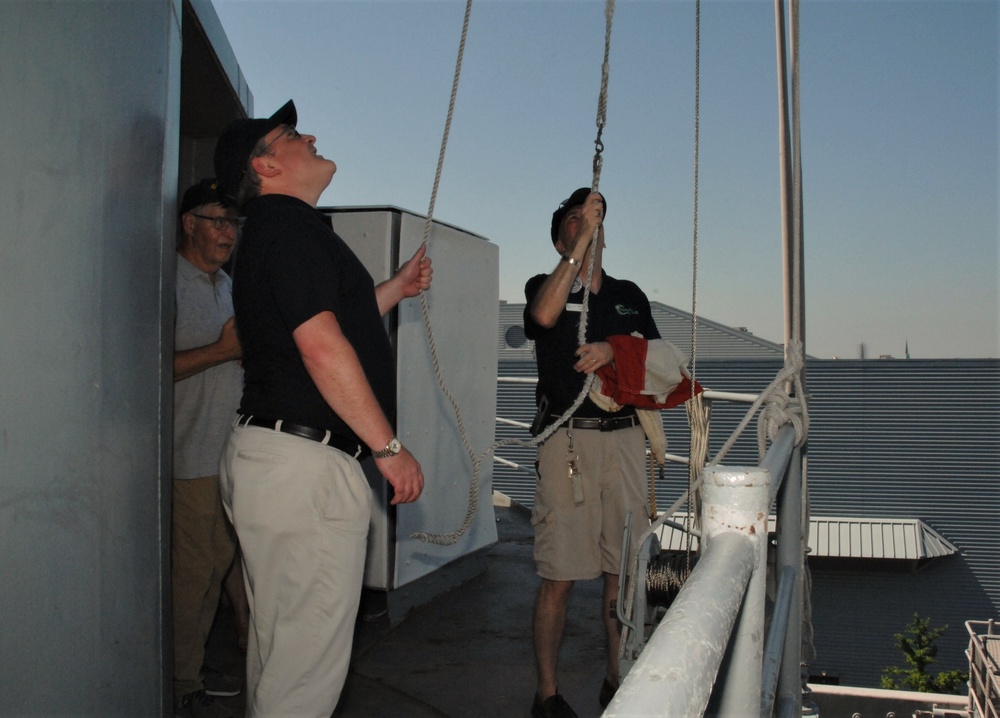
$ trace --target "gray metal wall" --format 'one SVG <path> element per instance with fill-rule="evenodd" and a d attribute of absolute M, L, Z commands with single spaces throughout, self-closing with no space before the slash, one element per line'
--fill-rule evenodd
<path fill-rule="evenodd" d="M 487 455 L 478 477 L 479 491 L 470 527 L 451 544 L 441 545 L 412 538 L 412 533 L 450 534 L 462 527 L 469 505 L 473 469 L 471 459 L 461 441 L 456 413 L 436 380 L 419 297 L 402 301 L 389 324 L 396 354 L 398 395 L 396 424 L 400 439 L 422 464 L 426 486 L 419 502 L 389 507 L 385 482 L 372 464 L 376 502 L 370 533 L 365 587 L 393 590 L 422 578 L 454 561 L 496 542 L 497 535 L 491 495 L 492 463 Z M 428 253 L 435 269 L 434 284 L 426 296 L 437 356 L 443 379 L 459 409 L 469 444 L 477 458 L 493 441 L 496 408 L 493 399 L 498 360 L 491 341 L 498 318 L 498 247 L 479 236 L 435 220 L 428 238 Z M 333 208 L 333 226 L 365 264 L 377 283 L 385 280 L 418 249 L 422 241 L 426 218 L 398 208 Z"/>
<path fill-rule="evenodd" d="M 164 295 L 173 261 L 178 141 L 181 0 L 59 2 L 4 0 L 0 5 L 0 150 L 4 167 L 0 181 L 0 563 L 0 714 L 35 716 L 88 715 L 155 716 L 166 707 L 165 571 L 171 400 L 172 300 Z"/>

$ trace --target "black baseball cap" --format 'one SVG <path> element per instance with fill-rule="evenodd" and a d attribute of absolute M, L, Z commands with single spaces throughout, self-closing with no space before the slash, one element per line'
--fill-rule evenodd
<path fill-rule="evenodd" d="M 558 239 L 559 229 L 564 218 L 570 209 L 584 204 L 585 201 L 592 191 L 590 187 L 581 187 L 573 192 L 570 197 L 562 201 L 557 209 L 552 215 L 551 234 L 552 243 L 556 243 Z M 602 193 L 601 198 L 604 209 L 605 217 L 607 212 L 607 205 L 606 200 Z"/>
<path fill-rule="evenodd" d="M 221 193 L 218 181 L 214 178 L 207 178 L 201 180 L 187 189 L 183 196 L 179 211 L 182 215 L 201 205 L 212 204 L 228 205 Z"/>
<path fill-rule="evenodd" d="M 297 114 L 293 101 L 290 100 L 267 119 L 242 118 L 233 121 L 225 128 L 216 145 L 214 157 L 214 165 L 222 194 L 234 201 L 238 187 L 246 171 L 252 153 L 259 140 L 277 127 L 284 125 L 296 126 Z"/>

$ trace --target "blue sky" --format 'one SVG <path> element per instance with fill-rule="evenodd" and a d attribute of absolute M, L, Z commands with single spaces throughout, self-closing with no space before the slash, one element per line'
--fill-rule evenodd
<path fill-rule="evenodd" d="M 807 350 L 812 356 L 852 358 L 903 354 L 907 342 L 912 357 L 1000 357 L 1000 311 L 998 251 L 998 3 L 993 0 L 808 0 L 801 5 L 801 72 Z M 254 97 L 255 115 L 266 116 L 291 97 L 299 109 L 299 129 L 317 136 L 319 151 L 338 162 L 338 173 L 320 201 L 325 205 L 393 205 L 425 215 L 428 209 L 466 4 L 458 0 L 213 0 Z M 605 25 L 603 1 L 479 0 L 474 1 L 455 113 L 434 217 L 487 237 L 500 248 L 500 298 L 520 303 L 527 278 L 551 270 L 557 258 L 547 235 L 551 212 L 575 187 L 590 185 Z M 703 316 L 780 343 L 783 329 L 774 15 L 773 2 L 702 0 L 701 21 L 697 311 Z M 689 311 L 692 305 L 695 21 L 694 0 L 617 0 L 611 40 L 609 97 L 601 189 L 608 199 L 606 271 L 635 281 L 655 300 Z"/>

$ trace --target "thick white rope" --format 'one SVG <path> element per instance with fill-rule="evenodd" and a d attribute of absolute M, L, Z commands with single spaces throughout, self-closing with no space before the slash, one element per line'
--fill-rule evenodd
<path fill-rule="evenodd" d="M 693 197 L 692 280 L 691 313 L 691 398 L 685 403 L 690 435 L 687 491 L 666 511 L 660 514 L 634 543 L 640 550 L 644 541 L 685 503 L 690 506 L 685 519 L 686 537 L 686 567 L 690 572 L 690 565 L 693 517 L 697 512 L 690 509 L 696 502 L 696 492 L 700 482 L 700 475 L 708 453 L 709 426 L 711 405 L 704 403 L 701 395 L 695 393 L 697 370 L 697 313 L 699 180 L 700 82 L 700 0 L 695 1 L 695 39 Z M 644 578 L 638 576 L 639 556 L 638 551 L 626 569 L 626 576 L 621 578 L 627 586 L 623 614 L 631 619 L 633 624 L 637 622 L 633 615 L 635 582 Z M 623 623 L 621 639 L 619 645 L 619 660 L 623 659 L 627 648 L 628 631 L 632 630 L 627 623 Z"/>
<path fill-rule="evenodd" d="M 445 382 L 441 368 L 431 324 L 428 300 L 425 292 L 421 292 L 420 301 L 426 334 L 434 371 L 442 391 L 453 408 L 460 437 L 472 464 L 473 473 L 470 488 L 469 506 L 461 530 L 447 534 L 432 534 L 424 532 L 414 532 L 410 537 L 432 543 L 446 545 L 454 544 L 471 523 L 478 503 L 479 484 L 478 477 L 480 472 L 481 458 L 476 456 L 469 439 L 459 405 Z M 473 0 L 467 0 L 461 37 L 446 121 L 428 210 L 423 232 L 423 244 L 427 245 L 429 241 L 436 198 L 440 182 L 451 124 L 453 117 Z"/>
<path fill-rule="evenodd" d="M 604 147 L 601 137 L 606 123 L 606 117 L 609 76 L 610 39 L 616 0 L 606 0 L 605 9 L 605 34 L 604 53 L 596 119 L 597 133 L 595 141 L 595 152 L 593 163 L 592 192 L 598 192 L 603 162 L 602 154 Z M 570 407 L 555 421 L 550 424 L 541 434 L 526 442 L 517 442 L 522 446 L 536 446 L 542 443 L 558 430 L 575 412 L 588 396 L 596 375 L 592 372 L 586 378 L 579 394 Z M 586 343 L 586 332 L 589 308 L 589 299 L 597 250 L 591 251 L 584 286 L 584 295 L 581 308 L 581 315 L 578 327 L 578 346 Z M 591 248 L 597 244 L 600 230 L 599 225 L 595 230 L 591 242 Z"/>
<path fill-rule="evenodd" d="M 468 505 L 464 520 L 459 528 L 447 534 L 437 534 L 420 531 L 411 534 L 411 538 L 439 545 L 453 545 L 471 526 L 477 509 L 483 460 L 491 453 L 506 446 L 534 447 L 548 439 L 579 407 L 588 395 L 594 380 L 594 374 L 588 375 L 576 400 L 560 418 L 531 440 L 509 439 L 494 442 L 477 456 L 467 436 L 460 407 L 446 386 L 438 359 L 432 331 L 426 294 L 421 293 L 421 306 L 435 373 L 438 382 L 454 410 L 461 439 L 471 460 L 473 472 L 470 483 Z M 601 135 L 605 123 L 609 69 L 610 37 L 615 0 L 606 0 L 605 15 L 606 23 L 605 48 L 597 117 L 598 134 L 595 142 L 594 175 L 592 187 L 596 191 L 599 184 L 603 146 Z M 469 20 L 472 0 L 467 0 L 465 19 L 457 62 L 448 114 L 431 200 L 424 231 L 424 244 L 428 244 L 433 216 L 433 210 L 440 178 L 455 101 Z M 588 272 L 580 323 L 579 342 L 585 344 L 587 305 L 596 252 L 592 252 Z M 596 241 L 598 229 L 592 241 Z"/>
<path fill-rule="evenodd" d="M 607 0 L 605 7 L 606 26 L 604 52 L 596 120 L 597 132 L 593 165 L 592 192 L 599 191 L 600 178 L 603 165 L 603 155 L 604 146 L 601 138 L 606 122 L 607 100 L 609 72 L 610 40 L 615 0 Z M 578 346 L 585 344 L 591 286 L 597 251 L 593 249 L 590 254 L 584 285 L 584 296 L 582 302 L 581 315 L 578 327 Z M 572 411 L 576 409 L 588 393 L 593 382 L 593 374 L 589 374 L 579 398 L 579 402 L 574 404 Z M 591 241 L 591 248 L 596 247 L 600 230 L 599 225 L 594 231 Z"/>
<path fill-rule="evenodd" d="M 691 346 L 691 399 L 687 407 L 689 427 L 688 502 L 689 510 L 685 518 L 685 525 L 688 529 L 685 544 L 686 566 L 690 571 L 692 543 L 691 525 L 697 522 L 698 511 L 694 508 L 699 504 L 693 487 L 704 466 L 708 451 L 709 431 L 709 415 L 704 411 L 702 399 L 695 394 L 697 371 L 697 282 L 698 278 L 699 226 L 700 119 L 700 0 L 695 1 L 695 77 L 693 163 L 693 222 L 692 277 Z"/>

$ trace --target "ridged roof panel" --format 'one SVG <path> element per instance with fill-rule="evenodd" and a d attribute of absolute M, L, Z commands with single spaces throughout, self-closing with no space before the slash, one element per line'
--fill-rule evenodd
<path fill-rule="evenodd" d="M 957 554 L 959 549 L 920 519 L 912 519 L 840 517 L 814 517 L 810 518 L 809 548 L 811 557 L 920 561 Z M 686 535 L 682 530 L 665 525 L 659 532 L 661 547 L 666 550 L 681 551 L 686 550 Z M 772 515 L 768 521 L 768 532 L 775 532 L 775 519 Z M 685 514 L 674 514 L 674 522 L 683 525 Z M 697 549 L 697 538 L 693 538 L 693 548 Z"/>
<path fill-rule="evenodd" d="M 783 346 L 755 336 L 744 329 L 730 327 L 699 317 L 697 339 L 699 360 L 706 359 L 756 358 L 762 359 L 783 357 Z M 533 342 L 524 337 L 523 324 L 524 304 L 501 303 L 498 336 L 498 349 L 500 362 L 530 360 L 534 359 Z M 650 302 L 653 318 L 662 337 L 676 346 L 690 358 L 691 354 L 691 314 L 658 302 Z"/>

